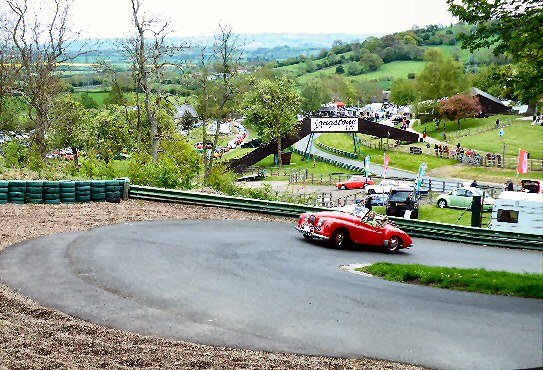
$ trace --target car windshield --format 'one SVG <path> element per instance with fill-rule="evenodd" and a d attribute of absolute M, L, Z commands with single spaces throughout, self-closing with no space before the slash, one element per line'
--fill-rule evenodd
<path fill-rule="evenodd" d="M 356 216 L 360 218 L 362 222 L 366 223 L 370 225 L 382 227 L 390 222 L 387 217 L 379 214 L 373 211 L 368 210 L 368 209 L 361 205 L 348 205 L 338 209 L 339 211 L 351 214 Z"/>
<path fill-rule="evenodd" d="M 391 201 L 405 201 L 406 199 L 411 193 L 410 191 L 397 191 L 392 193 L 389 199 Z"/>
<path fill-rule="evenodd" d="M 369 210 L 363 206 L 358 204 L 356 205 L 348 205 L 337 209 L 341 212 L 352 214 L 359 217 L 363 217 Z"/>

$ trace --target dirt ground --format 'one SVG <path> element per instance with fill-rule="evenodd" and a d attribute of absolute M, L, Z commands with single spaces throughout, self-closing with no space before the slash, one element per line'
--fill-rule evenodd
<path fill-rule="evenodd" d="M 40 305 L 0 283 L 0 369 L 69 369 L 106 368 L 235 369 L 422 369 L 420 367 L 367 358 L 355 359 L 331 358 L 282 353 L 272 353 L 230 348 L 209 346 L 185 342 L 178 342 L 121 331 L 93 324 Z M 294 221 L 263 215 L 223 209 L 130 200 L 119 204 L 95 203 L 72 205 L 0 205 L 0 250 L 22 241 L 50 234 L 89 229 L 101 225 L 144 220 L 201 219 L 233 219 L 290 222 Z"/>

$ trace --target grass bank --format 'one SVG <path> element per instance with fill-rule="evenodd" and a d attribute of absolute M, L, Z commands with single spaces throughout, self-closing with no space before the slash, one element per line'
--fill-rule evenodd
<path fill-rule="evenodd" d="M 393 264 L 386 262 L 381 262 L 355 270 L 384 278 L 385 280 L 429 286 L 441 288 L 480 293 L 543 299 L 543 274 L 512 273 L 501 271 L 488 271 L 484 269 L 468 269 L 444 267 L 436 267 L 413 264 Z"/>

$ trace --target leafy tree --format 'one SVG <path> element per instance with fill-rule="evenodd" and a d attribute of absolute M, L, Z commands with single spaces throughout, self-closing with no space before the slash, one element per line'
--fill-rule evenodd
<path fill-rule="evenodd" d="M 192 127 L 196 120 L 196 118 L 191 115 L 189 111 L 185 111 L 183 115 L 181 117 L 178 122 L 178 126 L 181 130 L 188 131 L 193 128 Z"/>
<path fill-rule="evenodd" d="M 375 71 L 385 63 L 383 61 L 379 55 L 372 53 L 365 53 L 361 58 L 360 62 L 362 66 L 364 71 Z"/>
<path fill-rule="evenodd" d="M 454 61 L 452 57 L 445 57 L 440 49 L 432 48 L 425 53 L 426 64 L 424 69 L 420 72 L 416 78 L 420 100 L 439 99 L 451 96 L 466 90 L 468 86 L 468 81 L 464 73 L 464 68 L 461 62 Z"/>
<path fill-rule="evenodd" d="M 98 104 L 95 99 L 90 96 L 87 92 L 85 92 L 81 95 L 80 100 L 80 101 L 82 105 L 85 109 L 97 109 L 99 108 Z"/>
<path fill-rule="evenodd" d="M 97 154 L 106 162 L 108 162 L 124 149 L 130 149 L 134 147 L 133 142 L 133 136 L 131 130 L 130 124 L 127 120 L 122 107 L 115 105 L 110 105 L 99 111 L 94 111 L 93 119 L 90 122 L 86 136 L 86 146 L 90 155 Z"/>
<path fill-rule="evenodd" d="M 344 67 L 341 65 L 340 65 L 336 67 L 335 73 L 338 74 L 344 74 L 345 72 Z"/>
<path fill-rule="evenodd" d="M 255 82 L 253 90 L 248 93 L 244 102 L 244 112 L 246 117 L 246 121 L 254 126 L 265 141 L 277 140 L 278 166 L 282 167 L 281 153 L 282 151 L 281 138 L 297 131 L 300 123 L 297 119 L 297 115 L 300 111 L 301 99 L 294 82 L 286 78 L 282 78 L 274 81 L 270 80 L 260 80 Z"/>
<path fill-rule="evenodd" d="M 300 94 L 301 96 L 301 110 L 304 112 L 314 112 L 320 109 L 321 105 L 329 101 L 330 99 L 330 93 L 328 89 L 324 83 L 321 80 L 315 79 L 303 86 Z"/>
<path fill-rule="evenodd" d="M 457 120 L 458 130 L 460 130 L 460 120 L 463 119 L 476 116 L 481 113 L 482 108 L 477 98 L 465 95 L 458 94 L 448 99 L 440 101 L 438 105 L 438 109 L 441 115 L 446 118 L 450 120 Z"/>
<path fill-rule="evenodd" d="M 474 26 L 470 32 L 465 32 L 460 35 L 463 47 L 472 50 L 493 46 L 495 55 L 504 54 L 509 55 L 517 65 L 517 69 L 512 77 L 520 99 L 526 103 L 532 104 L 538 101 L 543 94 L 543 39 L 541 35 L 541 26 L 543 22 L 543 7 L 540 0 L 459 0 L 461 1 L 447 0 L 450 12 L 462 21 Z"/>
<path fill-rule="evenodd" d="M 357 104 L 358 103 L 365 104 L 373 102 L 375 97 L 379 97 L 382 96 L 383 90 L 382 86 L 378 82 L 374 81 L 367 81 L 364 80 L 360 81 L 353 82 L 353 87 L 355 91 L 355 95 L 353 98 Z"/>
<path fill-rule="evenodd" d="M 394 80 L 391 87 L 391 92 L 390 99 L 394 102 L 399 105 L 406 105 L 414 103 L 417 99 L 417 88 L 416 83 L 412 80 L 407 80 L 399 78 Z"/>
<path fill-rule="evenodd" d="M 85 144 L 85 135 L 88 122 L 88 118 L 87 113 L 81 103 L 76 102 L 71 95 L 66 95 L 60 97 L 55 101 L 51 110 L 51 124 L 50 133 L 48 136 L 49 144 L 54 148 L 71 148 L 74 155 L 74 162 L 77 167 L 78 164 L 78 157 L 76 154 L 82 149 Z"/>
<path fill-rule="evenodd" d="M 352 62 L 354 63 L 350 63 L 347 65 L 347 69 L 348 75 L 353 76 L 355 76 L 360 74 L 363 72 L 362 67 L 359 63 L 358 63 Z"/>

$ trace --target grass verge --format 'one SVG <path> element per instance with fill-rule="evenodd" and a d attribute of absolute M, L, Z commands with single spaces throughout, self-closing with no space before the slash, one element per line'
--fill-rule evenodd
<path fill-rule="evenodd" d="M 429 286 L 441 288 L 480 293 L 543 299 L 543 274 L 513 273 L 502 271 L 488 271 L 484 269 L 468 269 L 445 267 L 436 267 L 413 264 L 393 264 L 386 262 L 381 262 L 355 270 L 367 273 L 384 278 L 386 280 Z"/>

